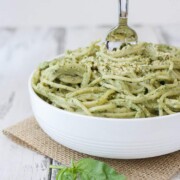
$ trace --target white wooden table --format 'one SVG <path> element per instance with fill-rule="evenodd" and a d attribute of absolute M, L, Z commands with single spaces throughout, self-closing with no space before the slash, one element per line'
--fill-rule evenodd
<path fill-rule="evenodd" d="M 63 52 L 65 49 L 69 48 L 73 49 L 77 47 L 86 45 L 93 40 L 100 38 L 104 38 L 110 26 L 101 26 L 97 27 L 85 27 L 63 28 L 19 28 L 1 28 L 0 31 L 0 180 L 51 180 L 55 179 L 54 171 L 49 171 L 49 165 L 55 162 L 51 159 L 38 154 L 13 143 L 2 134 L 1 130 L 24 119 L 25 118 L 32 115 L 32 112 L 29 100 L 27 86 L 28 77 L 32 71 L 41 61 L 49 59 Z M 158 27 L 135 25 L 134 27 L 138 32 L 140 41 L 148 41 L 156 43 L 166 43 L 180 47 L 180 25 L 176 25 L 168 27 Z M 176 180 L 180 179 L 180 173 L 172 179 Z"/>

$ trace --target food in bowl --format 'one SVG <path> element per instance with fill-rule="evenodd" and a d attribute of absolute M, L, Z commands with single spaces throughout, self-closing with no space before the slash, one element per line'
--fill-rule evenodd
<path fill-rule="evenodd" d="M 50 104 L 64 110 L 92 116 L 114 118 L 137 118 L 161 116 L 180 112 L 180 49 L 170 46 L 158 44 L 146 43 L 146 42 L 135 45 L 126 45 L 119 50 L 115 51 L 108 51 L 103 43 L 98 41 L 91 43 L 88 47 L 76 49 L 72 51 L 70 50 L 66 51 L 64 55 L 51 61 L 41 63 L 38 68 L 34 73 L 32 79 L 32 86 L 37 95 Z"/>
<path fill-rule="evenodd" d="M 38 123 L 46 134 L 59 143 L 69 148 L 85 154 L 101 157 L 117 159 L 134 159 L 152 157 L 170 153 L 180 150 L 180 130 L 179 95 L 179 53 L 179 49 L 163 45 L 157 45 L 149 43 L 141 43 L 134 46 L 127 45 L 116 52 L 108 52 L 102 43 L 95 42 L 88 47 L 72 51 L 68 51 L 52 61 L 42 63 L 31 76 L 28 83 L 30 98 L 34 115 Z M 100 109 L 104 105 L 112 103 L 112 101 L 121 103 L 117 107 L 104 110 Z M 158 100 L 168 92 L 176 94 L 165 97 L 162 101 L 166 106 L 162 106 Z M 175 114 L 165 116 L 159 116 L 161 111 L 163 115 L 168 114 L 167 107 Z M 147 109 L 152 117 L 146 118 L 145 112 L 143 107 Z M 93 116 L 88 115 L 81 107 L 85 107 Z M 91 108 L 101 106 L 98 110 L 93 112 Z M 107 116 L 103 116 L 103 113 L 111 113 L 112 117 Z M 134 115 L 122 116 L 134 111 Z M 111 77 L 120 77 L 121 79 L 114 78 L 108 79 L 107 75 Z M 173 103 L 173 107 L 168 103 L 169 99 Z M 89 106 L 84 103 L 89 101 Z M 92 90 L 96 86 L 98 90 Z M 115 92 L 110 93 L 110 89 Z M 139 108 L 134 109 L 134 105 Z M 172 85 L 175 88 L 168 87 Z M 133 121 L 131 118 L 136 117 Z M 92 91 L 88 91 L 90 87 Z M 124 100 L 124 104 L 120 100 Z"/>

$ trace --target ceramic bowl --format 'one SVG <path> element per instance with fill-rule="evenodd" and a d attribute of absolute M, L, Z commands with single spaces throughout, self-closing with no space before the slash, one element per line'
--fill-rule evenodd
<path fill-rule="evenodd" d="M 160 117 L 128 119 L 120 119 L 97 117 L 93 117 L 70 112 L 54 107 L 43 100 L 35 93 L 31 85 L 32 74 L 29 79 L 28 86 L 33 113 L 40 126 L 46 134 L 59 143 L 67 147 L 76 151 L 90 155 L 107 158 L 120 159 L 137 159 L 158 156 L 170 153 L 180 150 L 180 113 Z"/>

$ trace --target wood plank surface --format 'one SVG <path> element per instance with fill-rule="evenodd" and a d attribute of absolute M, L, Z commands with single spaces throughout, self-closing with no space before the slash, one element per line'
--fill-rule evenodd
<path fill-rule="evenodd" d="M 48 179 L 50 159 L 15 144 L 8 139 L 2 134 L 1 130 L 31 115 L 32 115 L 29 99 L 27 86 L 27 82 L 30 74 L 33 70 L 39 63 L 41 61 L 51 58 L 56 55 L 62 52 L 65 49 L 63 49 L 65 30 L 61 28 L 45 29 L 34 28 L 32 29 L 1 29 L 0 32 L 0 180 L 44 180 Z"/>

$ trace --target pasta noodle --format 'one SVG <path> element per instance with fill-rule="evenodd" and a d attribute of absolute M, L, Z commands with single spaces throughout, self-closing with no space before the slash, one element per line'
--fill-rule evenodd
<path fill-rule="evenodd" d="M 166 45 L 147 43 L 140 43 L 136 45 L 127 45 L 116 51 L 108 51 L 103 43 L 97 41 L 92 43 L 87 47 L 74 50 L 67 50 L 63 57 L 57 58 L 52 61 L 42 63 L 34 73 L 32 80 L 32 86 L 35 92 L 43 99 L 49 103 L 59 108 L 69 111 L 92 116 L 118 118 L 135 118 L 150 117 L 166 115 L 180 112 L 180 49 Z"/>

